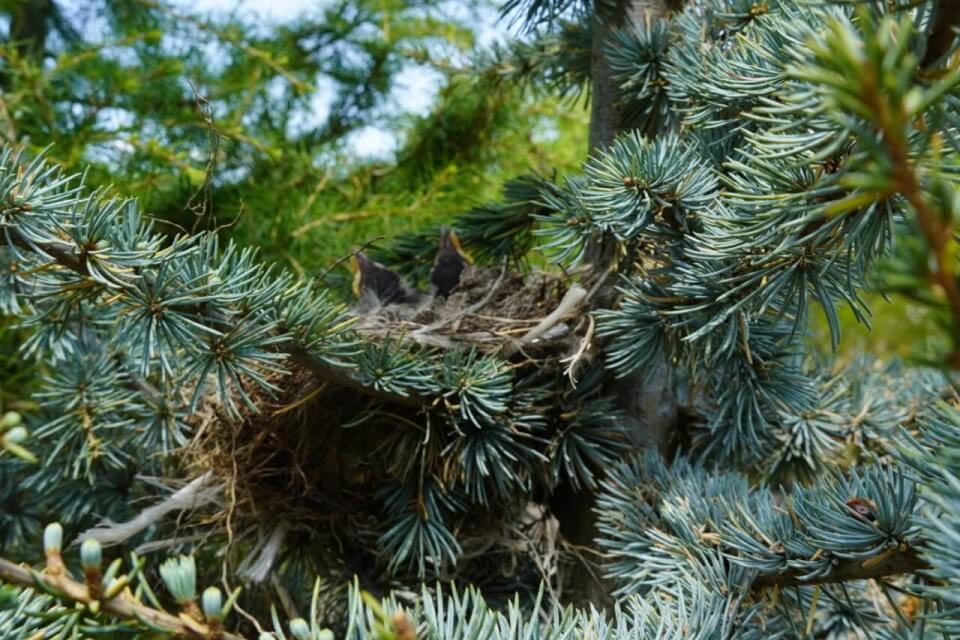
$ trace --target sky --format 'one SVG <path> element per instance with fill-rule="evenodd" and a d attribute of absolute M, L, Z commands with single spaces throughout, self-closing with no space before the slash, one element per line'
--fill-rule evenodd
<path fill-rule="evenodd" d="M 173 4 L 198 12 L 237 12 L 256 15 L 263 22 L 282 22 L 294 19 L 302 14 L 325 4 L 324 0 L 173 0 Z M 442 76 L 438 72 L 419 66 L 412 65 L 397 75 L 396 83 L 390 99 L 399 113 L 423 115 L 428 112 L 442 81 Z M 348 145 L 356 155 L 364 157 L 387 157 L 396 149 L 398 142 L 395 134 L 388 129 L 368 126 L 350 135 Z M 497 23 L 496 11 L 492 8 L 476 19 L 478 45 L 486 47 L 506 36 L 506 28 Z M 314 111 L 320 118 L 325 118 L 332 100 L 331 93 L 324 93 L 321 85 L 315 100 Z"/>

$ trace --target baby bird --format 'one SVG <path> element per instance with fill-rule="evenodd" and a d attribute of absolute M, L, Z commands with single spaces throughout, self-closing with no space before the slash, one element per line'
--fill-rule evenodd
<path fill-rule="evenodd" d="M 364 306 L 374 307 L 415 302 L 421 296 L 404 282 L 399 275 L 367 257 L 364 253 L 357 251 L 351 257 L 350 263 L 353 274 L 352 288 L 354 293 Z"/>
<path fill-rule="evenodd" d="M 435 295 L 446 298 L 459 284 L 461 276 L 467 265 L 472 263 L 472 260 L 464 250 L 454 230 L 444 226 L 441 230 L 440 245 L 435 260 L 433 269 L 430 275 L 430 279 Z"/>

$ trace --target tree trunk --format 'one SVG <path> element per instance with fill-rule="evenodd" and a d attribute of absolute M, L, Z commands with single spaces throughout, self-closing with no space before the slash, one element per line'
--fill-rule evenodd
<path fill-rule="evenodd" d="M 615 8 L 608 9 L 593 17 L 591 51 L 591 114 L 589 136 L 590 154 L 607 149 L 623 128 L 617 104 L 618 90 L 604 52 L 605 44 L 617 29 L 643 21 L 648 13 L 654 18 L 660 18 L 681 5 L 683 0 L 619 0 Z M 627 429 L 636 447 L 655 447 L 666 455 L 678 417 L 670 363 L 663 361 L 648 382 L 644 381 L 646 371 L 612 383 L 610 391 L 616 395 L 619 407 L 627 417 Z M 590 546 L 597 534 L 593 510 L 594 496 L 587 491 L 578 492 L 568 486 L 560 486 L 553 497 L 552 505 L 566 539 L 576 545 Z M 601 606 L 610 603 L 609 586 L 601 584 L 581 566 L 574 569 L 574 581 L 579 584 L 571 598 L 574 604 Z M 586 259 L 598 273 L 611 264 L 615 257 L 616 244 L 610 237 L 598 241 L 587 247 Z M 613 302 L 613 278 L 609 278 L 608 295 L 600 294 L 594 299 L 601 304 Z"/>
<path fill-rule="evenodd" d="M 604 52 L 605 44 L 616 29 L 643 22 L 648 14 L 654 19 L 662 19 L 671 10 L 680 8 L 680 0 L 620 0 L 611 16 L 605 12 L 595 17 L 591 50 L 591 113 L 589 143 L 591 154 L 604 150 L 623 129 L 617 105 L 617 88 Z M 664 360 L 648 381 L 644 384 L 645 371 L 614 383 L 614 388 L 620 407 L 628 416 L 628 429 L 635 445 L 645 447 L 655 447 L 666 455 L 669 447 L 671 435 L 678 418 L 672 383 L 672 367 Z M 615 244 L 611 239 L 604 239 L 588 250 L 588 258 L 595 268 L 602 268 L 614 258 Z"/>
<path fill-rule="evenodd" d="M 616 105 L 617 88 L 612 76 L 611 69 L 604 53 L 605 42 L 616 28 L 601 17 L 594 17 L 592 28 L 591 59 L 591 105 L 589 140 L 589 152 L 606 149 L 611 144 L 620 128 L 620 119 Z"/>
<path fill-rule="evenodd" d="M 52 0 L 22 0 L 15 3 L 10 12 L 9 42 L 14 43 L 18 54 L 22 58 L 30 57 L 36 61 L 44 54 L 49 21 L 54 11 L 54 5 Z"/>
<path fill-rule="evenodd" d="M 642 23 L 648 13 L 654 19 L 666 16 L 670 10 L 679 9 L 683 0 L 619 0 L 615 9 L 594 15 L 593 36 L 591 46 L 591 110 L 589 140 L 590 153 L 607 148 L 622 129 L 621 121 L 616 104 L 617 88 L 612 76 L 612 72 L 604 54 L 604 47 L 611 34 L 619 28 L 629 25 Z"/>
<path fill-rule="evenodd" d="M 927 68 L 936 64 L 950 49 L 956 37 L 956 29 L 960 24 L 960 3 L 955 0 L 939 0 L 933 4 L 933 13 L 930 23 L 925 53 L 920 67 Z"/>

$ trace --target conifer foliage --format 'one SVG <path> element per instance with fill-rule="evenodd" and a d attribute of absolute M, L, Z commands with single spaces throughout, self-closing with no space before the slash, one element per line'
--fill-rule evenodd
<path fill-rule="evenodd" d="M 786 0 L 692 0 L 668 16 L 642 15 L 622 4 L 532 0 L 509 8 L 530 26 L 527 43 L 497 53 L 499 69 L 551 69 L 550 86 L 582 82 L 585 64 L 551 43 L 575 33 L 609 33 L 601 50 L 619 87 L 616 104 L 626 131 L 586 161 L 580 174 L 554 179 L 531 175 L 506 185 L 503 201 L 466 212 L 451 223 L 481 264 L 465 274 L 459 299 L 357 312 L 324 287 L 262 264 L 254 251 L 205 234 L 170 237 L 157 232 L 132 200 L 84 187 L 83 179 L 8 146 L 0 157 L 1 305 L 29 331 L 21 352 L 47 370 L 36 416 L 4 415 L 0 471 L 5 479 L 0 577 L 6 584 L 0 630 L 14 638 L 131 633 L 194 637 L 331 638 L 416 638 L 923 638 L 960 633 L 960 399 L 955 388 L 956 349 L 926 369 L 864 358 L 843 366 L 806 348 L 811 314 L 823 312 L 835 346 L 841 339 L 838 311 L 843 305 L 868 322 L 862 291 L 879 264 L 922 241 L 926 258 L 914 275 L 960 334 L 957 168 L 960 66 L 952 46 L 930 61 L 927 51 L 950 18 L 947 2 L 816 4 Z M 638 392 L 666 369 L 681 408 L 665 452 L 633 446 L 623 386 Z M 400 238 L 377 258 L 415 281 L 437 245 L 434 232 Z M 595 504 L 595 549 L 586 552 L 568 541 L 570 497 Z M 585 563 L 612 600 L 581 609 L 558 606 L 578 596 L 573 563 Z M 60 521 L 43 530 L 44 567 L 32 567 L 42 519 Z M 532 272 L 530 256 L 563 268 Z M 154 495 L 148 506 L 126 507 L 127 498 Z M 179 479 L 164 497 L 158 477 Z"/>

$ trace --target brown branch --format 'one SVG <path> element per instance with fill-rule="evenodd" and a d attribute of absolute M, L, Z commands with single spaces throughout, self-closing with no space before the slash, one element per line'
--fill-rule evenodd
<path fill-rule="evenodd" d="M 878 81 L 871 69 L 865 68 L 863 83 L 863 101 L 874 111 L 876 123 L 882 134 L 894 165 L 891 189 L 904 197 L 914 210 L 922 234 L 933 255 L 934 265 L 930 279 L 944 290 L 950 311 L 956 336 L 960 336 L 960 289 L 948 248 L 955 231 L 949 222 L 941 223 L 937 213 L 925 197 L 914 167 L 910 160 L 908 144 L 902 127 L 896 125 L 906 122 L 906 114 L 900 105 L 892 105 L 880 89 Z"/>
<path fill-rule="evenodd" d="M 13 244 L 32 252 L 39 250 L 51 258 L 58 264 L 70 270 L 85 276 L 89 276 L 90 272 L 85 262 L 76 256 L 70 246 L 66 244 L 43 243 L 29 242 L 15 229 L 8 229 L 8 237 Z M 30 211 L 26 207 L 23 211 Z"/>
<path fill-rule="evenodd" d="M 782 589 L 788 587 L 840 583 L 853 580 L 882 578 L 887 576 L 914 573 L 930 567 L 918 554 L 915 549 L 908 547 L 905 551 L 893 550 L 865 559 L 855 559 L 841 560 L 828 574 L 807 579 L 803 579 L 804 570 L 791 570 L 779 574 L 759 576 L 753 583 L 752 590 L 756 592 L 768 588 L 778 587 Z"/>
<path fill-rule="evenodd" d="M 246 640 L 244 636 L 223 631 L 215 632 L 207 626 L 186 616 L 177 616 L 149 607 L 134 599 L 126 592 L 122 591 L 111 599 L 100 600 L 100 610 L 115 617 L 126 620 L 141 620 L 157 628 L 163 629 L 178 637 L 200 640 L 210 640 L 216 638 L 227 640 Z M 96 601 L 91 595 L 86 585 L 76 581 L 65 575 L 50 575 L 38 572 L 0 557 L 0 581 L 27 588 L 35 588 L 39 585 L 62 600 L 89 605 Z"/>

